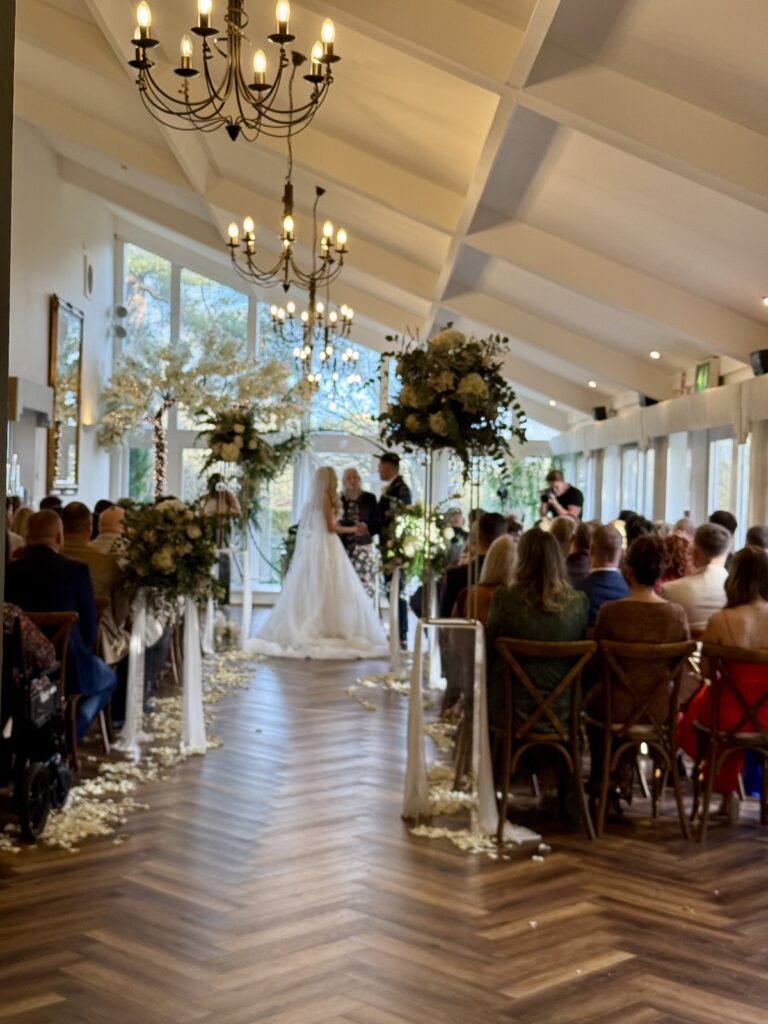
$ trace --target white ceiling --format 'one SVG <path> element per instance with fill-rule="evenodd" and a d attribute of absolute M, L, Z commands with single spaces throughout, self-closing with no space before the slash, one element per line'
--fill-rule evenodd
<path fill-rule="evenodd" d="M 768 2 L 758 0 L 329 0 L 306 0 L 291 7 L 298 48 L 309 49 L 326 14 L 335 20 L 340 63 L 326 105 L 294 145 L 298 236 L 306 239 L 315 184 L 328 188 L 321 211 L 350 232 L 350 257 L 335 297 L 356 307 L 361 341 L 383 346 L 385 333 L 417 328 L 423 333 L 448 318 L 471 330 L 494 330 L 512 339 L 507 371 L 535 416 L 559 427 L 633 391 L 661 399 L 672 395 L 678 371 L 707 355 L 720 354 L 725 372 L 745 372 L 750 352 L 768 344 L 768 203 Z M 142 107 L 128 66 L 136 4 L 129 0 L 23 0 L 17 11 L 16 114 L 40 128 L 59 155 L 64 178 L 101 195 L 126 223 L 189 246 L 228 276 L 225 224 L 250 212 L 257 221 L 260 247 L 277 249 L 285 144 L 275 140 L 231 143 L 225 136 L 175 132 L 158 126 Z M 179 35 L 194 22 L 195 0 L 153 0 L 153 32 L 161 41 L 159 64 L 174 64 Z M 272 4 L 248 0 L 251 38 L 262 39 L 271 29 Z"/>

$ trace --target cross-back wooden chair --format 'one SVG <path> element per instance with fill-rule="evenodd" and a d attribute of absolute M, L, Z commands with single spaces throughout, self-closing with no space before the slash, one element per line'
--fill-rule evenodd
<path fill-rule="evenodd" d="M 575 780 L 585 829 L 589 838 L 594 839 L 595 833 L 585 794 L 581 770 L 580 729 L 581 695 L 581 678 L 584 668 L 598 650 L 595 641 L 543 642 L 501 638 L 496 641 L 496 649 L 503 660 L 504 682 L 504 726 L 499 729 L 492 729 L 496 742 L 502 744 L 498 841 L 501 845 L 508 803 L 510 778 L 525 751 L 537 747 L 546 747 L 557 752 Z M 550 693 L 541 692 L 519 660 L 569 659 L 571 665 Z M 556 702 L 565 697 L 570 700 L 569 718 L 565 721 L 557 715 Z M 523 717 L 517 714 L 522 696 L 533 710 L 526 710 Z"/>
<path fill-rule="evenodd" d="M 79 763 L 77 753 L 76 726 L 76 715 L 78 696 L 75 692 L 69 693 L 67 687 L 67 662 L 68 648 L 72 629 L 79 620 L 79 614 L 73 611 L 63 612 L 35 612 L 29 611 L 25 613 L 29 618 L 53 644 L 60 667 L 58 676 L 59 698 L 62 706 L 65 710 L 72 766 L 75 772 L 79 772 Z"/>
<path fill-rule="evenodd" d="M 704 663 L 708 668 L 710 703 L 710 725 L 693 722 L 702 735 L 706 767 L 704 771 L 704 790 L 698 838 L 700 842 L 705 839 L 709 816 L 709 808 L 714 782 L 728 755 L 735 751 L 752 750 L 762 761 L 762 779 L 760 801 L 760 825 L 768 825 L 768 649 L 752 650 L 713 644 L 704 644 L 702 650 Z M 765 665 L 766 684 L 751 697 L 746 696 L 733 676 L 732 669 L 735 664 Z M 722 720 L 722 701 L 725 696 L 732 696 L 739 717 L 733 724 L 726 726 Z M 701 775 L 700 764 L 696 764 L 693 814 L 698 809 Z"/>
<path fill-rule="evenodd" d="M 689 838 L 676 755 L 676 732 L 682 674 L 696 646 L 692 641 L 660 644 L 652 643 L 629 643 L 601 640 L 602 672 L 601 684 L 605 710 L 603 720 L 590 715 L 586 718 L 591 725 L 603 730 L 603 759 L 598 808 L 597 835 L 603 835 L 611 774 L 615 771 L 624 752 L 644 742 L 663 764 L 662 776 L 655 776 L 652 790 L 653 816 L 658 817 L 660 799 L 668 777 L 671 773 L 681 829 L 685 838 Z M 636 684 L 628 677 L 626 662 L 642 663 L 663 668 L 655 683 L 639 691 Z M 623 702 L 625 710 L 618 721 L 616 712 Z M 662 715 L 654 708 L 658 706 L 665 707 Z"/>

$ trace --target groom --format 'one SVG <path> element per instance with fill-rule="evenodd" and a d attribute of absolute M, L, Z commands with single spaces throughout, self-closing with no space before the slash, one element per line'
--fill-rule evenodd
<path fill-rule="evenodd" d="M 392 515 L 392 500 L 408 505 L 412 503 L 411 491 L 400 474 L 398 454 L 386 452 L 381 456 L 379 463 L 379 476 L 384 485 L 381 496 L 378 501 L 373 531 L 383 540 Z M 406 646 L 408 629 L 406 600 L 401 594 L 399 601 L 399 635 L 401 646 Z M 385 581 L 389 583 L 392 575 L 386 574 Z"/>

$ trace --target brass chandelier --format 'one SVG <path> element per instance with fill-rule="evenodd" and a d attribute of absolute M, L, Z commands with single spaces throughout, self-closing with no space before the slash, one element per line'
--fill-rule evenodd
<path fill-rule="evenodd" d="M 310 384 L 319 385 L 323 371 L 327 371 L 328 378 L 334 384 L 342 379 L 342 373 L 346 373 L 346 383 L 355 383 L 360 379 L 355 370 L 360 354 L 349 345 L 341 352 L 339 345 L 350 337 L 354 315 L 354 310 L 345 303 L 337 310 L 330 307 L 330 303 L 316 300 L 314 290 L 310 290 L 308 307 L 297 316 L 295 302 L 289 301 L 284 308 L 272 305 L 270 311 L 273 328 L 285 340 L 294 343 L 293 354 L 299 368 Z M 318 359 L 314 358 L 317 351 Z"/>
<path fill-rule="evenodd" d="M 308 72 L 301 77 L 311 85 L 310 97 L 302 104 L 294 105 L 293 91 L 297 70 L 308 61 L 304 54 L 285 47 L 296 38 L 290 31 L 290 4 L 285 0 L 278 0 L 275 11 L 275 31 L 266 38 L 280 49 L 273 81 L 268 80 L 268 62 L 264 50 L 256 49 L 252 57 L 252 70 L 245 72 L 242 65 L 244 44 L 251 43 L 246 31 L 249 22 L 244 0 L 227 0 L 223 32 L 213 25 L 213 0 L 197 0 L 198 22 L 190 31 L 202 43 L 202 72 L 193 66 L 194 46 L 192 36 L 185 34 L 180 43 L 180 63 L 173 72 L 182 80 L 178 95 L 173 95 L 161 87 L 152 72 L 155 65 L 148 54 L 159 42 L 151 36 L 152 16 L 148 2 L 142 0 L 137 9 L 137 27 L 133 38 L 134 58 L 128 63 L 138 71 L 136 83 L 143 103 L 153 117 L 168 127 L 184 130 L 214 131 L 223 127 L 234 142 L 240 135 L 251 141 L 261 134 L 276 137 L 290 137 L 309 125 L 326 97 L 333 81 L 332 65 L 341 59 L 335 52 L 335 28 L 330 18 L 322 22 L 321 39 L 312 46 Z M 215 82 L 212 72 L 212 63 L 217 55 L 225 61 L 221 77 Z M 192 96 L 191 83 L 202 75 L 205 82 L 199 96 Z M 287 92 L 287 105 L 281 105 L 280 92 Z"/>

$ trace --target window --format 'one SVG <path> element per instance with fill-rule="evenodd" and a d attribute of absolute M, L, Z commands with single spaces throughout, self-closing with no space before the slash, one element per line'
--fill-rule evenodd
<path fill-rule="evenodd" d="M 380 355 L 372 349 L 345 341 L 336 342 L 335 365 L 332 373 L 338 376 L 337 380 L 324 376 L 312 400 L 310 414 L 310 428 L 314 431 L 341 431 L 356 434 L 374 434 L 378 431 L 374 421 L 380 410 L 380 385 L 379 381 Z M 358 356 L 357 361 L 344 361 L 343 355 L 352 351 Z"/>
<path fill-rule="evenodd" d="M 692 456 L 687 431 L 671 433 L 668 438 L 666 477 L 666 502 L 665 519 L 673 523 L 691 510 L 691 476 Z"/>
<path fill-rule="evenodd" d="M 293 514 L 293 494 L 294 472 L 293 466 L 287 466 L 284 472 L 263 489 L 260 501 L 260 510 L 258 518 L 258 532 L 254 543 L 256 556 L 254 577 L 258 585 L 272 587 L 279 585 L 281 578 L 281 563 L 283 546 L 289 527 L 296 521 Z"/>
<path fill-rule="evenodd" d="M 621 496 L 620 505 L 622 509 L 638 511 L 639 505 L 638 497 L 639 483 L 639 449 L 635 446 L 628 446 L 621 449 Z"/>
<path fill-rule="evenodd" d="M 129 341 L 136 342 L 147 342 L 158 347 L 167 344 L 171 338 L 171 288 L 172 266 L 170 261 L 132 244 L 124 244 L 123 277 L 124 281 L 123 300 L 127 312 L 124 325 Z"/>
<path fill-rule="evenodd" d="M 736 483 L 734 459 L 734 442 L 732 437 L 713 436 L 721 432 L 709 431 L 709 438 L 708 509 L 710 513 L 718 509 L 734 511 Z"/>
<path fill-rule="evenodd" d="M 752 438 L 750 434 L 745 443 L 738 446 L 737 498 L 735 512 L 738 523 L 735 541 L 735 549 L 743 546 L 749 524 L 749 494 L 751 446 Z"/>

